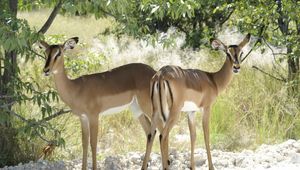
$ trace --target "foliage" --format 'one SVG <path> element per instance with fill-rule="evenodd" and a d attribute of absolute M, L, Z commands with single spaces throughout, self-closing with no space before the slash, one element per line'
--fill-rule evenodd
<path fill-rule="evenodd" d="M 33 43 L 39 40 L 43 36 L 35 30 L 30 28 L 26 20 L 17 18 L 18 7 L 22 8 L 23 1 L 18 2 L 18 1 L 13 0 L 11 1 L 1 1 L 0 30 L 0 80 L 1 84 L 0 91 L 0 120 L 1 136 L 6 136 L 6 138 L 1 138 L 0 159 L 0 166 L 14 164 L 18 162 L 34 158 L 33 154 L 26 154 L 26 152 L 34 153 L 35 148 L 30 146 L 34 143 L 24 143 L 24 141 L 30 141 L 34 139 L 39 138 L 45 141 L 60 145 L 64 144 L 64 140 L 61 138 L 57 129 L 53 128 L 45 120 L 57 109 L 47 104 L 53 100 L 57 100 L 57 93 L 51 90 L 42 93 L 38 82 L 27 77 L 21 77 L 21 71 L 18 65 L 21 60 L 27 62 L 32 60 L 35 53 L 31 48 Z M 24 118 L 21 113 L 17 113 L 14 108 L 17 105 L 27 105 L 29 102 L 40 107 L 36 110 L 41 114 L 40 119 L 34 118 Z M 51 138 L 51 140 L 44 137 L 48 132 L 54 134 Z M 22 148 L 17 146 L 21 146 L 24 144 Z"/>
<path fill-rule="evenodd" d="M 185 46 L 190 46 L 197 48 L 206 41 L 202 40 L 214 35 L 216 31 L 231 15 L 235 9 L 232 0 L 222 0 L 198 1 L 194 0 L 180 1 L 169 0 L 167 1 L 157 0 L 151 1 L 147 0 L 141 1 L 131 1 L 123 0 L 113 1 L 109 0 L 101 1 L 95 0 L 85 1 L 72 0 L 65 2 L 62 8 L 62 12 L 81 15 L 94 14 L 96 18 L 104 17 L 106 16 L 113 17 L 119 24 L 113 32 L 119 35 L 124 34 L 131 35 L 137 38 L 146 38 L 154 43 L 159 37 L 158 31 L 161 32 L 166 32 L 171 26 L 186 34 L 186 42 Z M 168 39 L 164 39 L 167 43 L 168 43 Z M 154 35 L 152 36 L 146 36 L 148 35 Z"/>
<path fill-rule="evenodd" d="M 294 0 L 275 0 L 271 1 L 267 0 L 261 0 L 259 1 L 240 1 L 236 4 L 237 6 L 235 16 L 230 20 L 229 24 L 236 26 L 242 31 L 250 32 L 258 36 L 261 40 L 262 44 L 267 44 L 266 47 L 273 48 L 268 44 L 286 48 L 286 53 L 281 53 L 277 54 L 273 52 L 275 61 L 274 66 L 274 75 L 281 78 L 289 88 L 289 95 L 298 98 L 300 104 L 300 97 L 299 93 L 300 89 L 300 42 L 300 1 Z M 283 61 L 287 63 L 287 68 L 283 68 L 282 65 Z M 286 74 L 284 75 L 280 74 L 283 70 Z"/>

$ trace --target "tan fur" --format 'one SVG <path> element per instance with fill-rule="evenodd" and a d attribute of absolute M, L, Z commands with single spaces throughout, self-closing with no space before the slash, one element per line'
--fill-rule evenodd
<path fill-rule="evenodd" d="M 159 86 L 158 91 L 152 95 L 153 109 L 151 132 L 153 135 L 158 122 L 163 122 L 163 127 L 158 127 L 161 134 L 161 142 L 160 140 L 162 159 L 162 165 L 164 170 L 169 168 L 168 153 L 169 133 L 177 121 L 180 113 L 185 101 L 191 101 L 196 104 L 199 108 L 203 108 L 202 125 L 203 125 L 204 137 L 208 160 L 209 169 L 214 169 L 211 156 L 209 142 L 209 123 L 211 107 L 219 93 L 223 91 L 228 85 L 232 79 L 233 71 L 238 71 L 239 69 L 240 54 L 242 49 L 250 39 L 250 35 L 247 35 L 245 39 L 239 45 L 227 46 L 219 40 L 212 40 L 212 44 L 213 48 L 220 49 L 226 52 L 227 56 L 224 64 L 218 72 L 210 73 L 195 69 L 183 69 L 177 66 L 166 66 L 161 68 L 154 76 L 151 81 L 151 93 L 154 88 L 153 84 L 157 84 L 161 85 L 165 82 L 169 83 L 169 87 Z M 195 169 L 194 156 L 194 148 L 196 136 L 195 120 L 194 119 L 193 112 L 189 112 L 188 121 L 191 138 L 191 169 Z M 146 169 L 149 158 L 154 137 L 151 135 L 151 138 L 149 139 L 142 169 Z M 169 116 L 164 120 L 164 115 L 166 110 L 169 110 Z M 168 109 L 161 109 L 165 106 L 168 106 Z M 165 91 L 170 91 L 169 93 L 165 93 Z"/>
<path fill-rule="evenodd" d="M 87 153 L 89 140 L 91 145 L 92 153 L 93 169 L 97 169 L 96 160 L 97 137 L 98 133 L 98 117 L 105 110 L 130 103 L 135 96 L 140 108 L 144 114 L 140 115 L 138 118 L 146 134 L 150 134 L 150 122 L 148 118 L 150 118 L 152 114 L 152 105 L 149 94 L 150 89 L 149 85 L 151 79 L 155 72 L 150 66 L 139 63 L 135 63 L 122 66 L 116 68 L 102 73 L 88 75 L 84 75 L 73 80 L 68 78 L 65 72 L 63 54 L 65 49 L 72 49 L 79 39 L 75 37 L 68 40 L 62 45 L 49 45 L 44 42 L 40 44 L 45 47 L 48 58 L 44 70 L 45 74 L 53 73 L 54 81 L 60 97 L 72 110 L 73 113 L 80 117 L 82 130 L 83 161 L 82 165 L 82 169 L 87 169 Z M 62 54 L 59 56 L 54 56 L 55 54 L 59 54 L 58 51 Z"/>

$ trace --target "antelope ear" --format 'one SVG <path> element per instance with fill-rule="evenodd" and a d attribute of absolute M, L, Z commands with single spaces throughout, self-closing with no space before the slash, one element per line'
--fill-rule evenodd
<path fill-rule="evenodd" d="M 217 39 L 210 39 L 211 45 L 213 49 L 218 50 L 222 50 L 226 52 L 227 46 L 219 40 Z"/>
<path fill-rule="evenodd" d="M 46 50 L 49 46 L 50 45 L 46 42 L 44 41 L 40 41 L 36 44 L 38 45 L 40 49 Z"/>
<path fill-rule="evenodd" d="M 79 39 L 78 37 L 74 37 L 69 39 L 63 44 L 63 49 L 65 50 L 69 49 L 73 49 L 77 43 L 78 43 Z"/>
<path fill-rule="evenodd" d="M 241 41 L 239 45 L 238 45 L 241 49 L 250 41 L 251 35 L 249 32 L 244 39 L 243 38 L 242 43 Z"/>

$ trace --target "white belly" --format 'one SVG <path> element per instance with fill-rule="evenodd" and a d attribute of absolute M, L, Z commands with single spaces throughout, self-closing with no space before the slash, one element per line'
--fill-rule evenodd
<path fill-rule="evenodd" d="M 126 109 L 130 106 L 131 110 L 133 113 L 134 118 L 135 118 L 139 117 L 142 113 L 142 112 L 140 108 L 137 100 L 135 96 L 134 96 L 132 100 L 128 103 L 123 105 L 111 108 L 108 109 L 100 113 L 100 114 L 104 116 L 109 115 L 115 114 L 120 112 Z"/>
<path fill-rule="evenodd" d="M 113 114 L 118 113 L 126 109 L 131 105 L 132 101 L 130 103 L 123 105 L 111 108 L 108 109 L 101 113 L 101 115 L 105 115 L 104 116 Z"/>
<path fill-rule="evenodd" d="M 198 107 L 194 102 L 190 101 L 186 101 L 185 100 L 184 105 L 181 110 L 182 112 L 186 112 L 199 111 L 202 109 Z"/>

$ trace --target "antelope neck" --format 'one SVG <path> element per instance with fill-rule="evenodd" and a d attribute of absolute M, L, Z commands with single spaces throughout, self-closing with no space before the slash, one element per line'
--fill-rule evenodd
<path fill-rule="evenodd" d="M 61 66 L 57 71 L 57 73 L 53 74 L 54 78 L 55 85 L 58 91 L 60 97 L 66 104 L 70 106 L 72 102 L 73 97 L 72 95 L 75 89 L 75 85 L 74 82 L 67 77 L 64 66 Z"/>
<path fill-rule="evenodd" d="M 232 69 L 233 64 L 229 56 L 226 56 L 226 58 L 225 62 L 220 70 L 214 73 L 212 73 L 213 77 L 214 80 L 217 86 L 218 92 L 219 92 L 223 91 L 230 82 L 232 79 L 233 72 Z"/>

